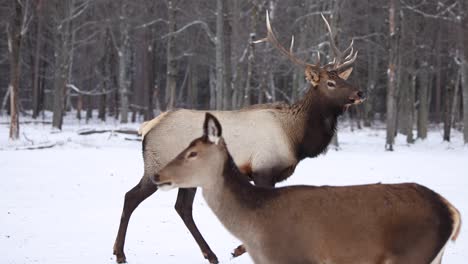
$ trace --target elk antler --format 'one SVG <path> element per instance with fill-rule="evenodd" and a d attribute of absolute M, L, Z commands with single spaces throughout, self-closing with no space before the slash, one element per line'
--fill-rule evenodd
<path fill-rule="evenodd" d="M 289 51 L 283 46 L 281 45 L 276 37 L 273 32 L 270 22 L 269 15 L 268 11 L 267 10 L 266 15 L 267 37 L 264 38 L 253 42 L 254 43 L 269 42 L 276 46 L 279 51 L 284 55 L 288 57 L 292 62 L 298 65 L 311 68 L 314 70 L 318 71 L 320 68 L 318 64 L 316 65 L 308 63 L 300 59 L 293 54 L 294 36 L 292 37 Z"/>
<path fill-rule="evenodd" d="M 335 70 L 339 70 L 344 68 L 350 65 L 356 60 L 358 52 L 354 52 L 353 45 L 354 40 L 352 40 L 349 46 L 342 52 L 337 48 L 332 31 L 330 25 L 327 20 L 324 16 L 325 15 L 321 14 L 322 18 L 324 21 L 327 27 L 329 33 L 330 41 L 330 46 L 333 52 L 335 57 L 332 62 L 324 66 L 327 68 L 331 68 Z M 345 57 L 343 62 L 343 56 L 348 53 L 349 51 L 349 54 Z"/>

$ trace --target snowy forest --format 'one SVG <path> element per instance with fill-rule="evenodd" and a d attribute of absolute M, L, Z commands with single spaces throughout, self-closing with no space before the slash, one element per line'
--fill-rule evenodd
<path fill-rule="evenodd" d="M 398 252 L 427 252 L 407 249 L 403 244 L 416 248 L 436 242 L 423 228 L 434 223 L 455 241 L 437 241 L 438 246 L 445 245 L 442 264 L 465 264 L 468 254 L 468 0 L 4 0 L 0 0 L 0 190 L 0 247 L 4 264 L 65 263 L 213 263 L 252 264 L 255 260 L 252 252 L 237 246 L 247 243 L 227 228 L 205 197 L 203 186 L 183 186 L 161 180 L 162 170 L 175 158 L 185 164 L 189 158 L 206 162 L 185 170 L 192 180 L 214 185 L 229 181 L 216 179 L 200 180 L 194 176 L 220 171 L 234 179 L 246 176 L 237 188 L 220 190 L 211 202 L 221 201 L 228 222 L 256 239 L 266 237 L 256 233 L 282 234 L 281 239 L 272 239 L 287 245 L 288 250 L 270 250 L 277 254 L 299 250 L 314 251 L 289 233 L 303 236 L 315 222 L 316 215 L 325 215 L 323 223 L 334 235 L 317 235 L 324 239 L 332 238 L 330 252 L 369 254 L 383 241 L 392 240 Z M 279 194 L 293 185 L 325 191 L 319 199 L 287 198 L 287 203 L 276 207 L 266 202 L 283 197 Z M 361 191 L 342 197 L 331 189 L 352 189 L 357 186 L 375 186 L 375 198 L 356 198 Z M 265 208 L 268 219 L 260 221 L 252 214 L 240 225 L 236 219 L 246 207 Z M 427 263 L 431 261 L 394 261 L 392 253 L 376 253 L 384 263 Z M 381 241 L 358 236 L 372 230 L 384 230 Z M 417 213 L 427 209 L 437 216 L 450 212 L 451 220 L 440 220 Z M 232 191 L 241 203 L 238 207 L 224 208 Z M 409 192 L 386 199 L 401 182 Z M 179 154 L 188 145 L 202 150 Z M 320 210 L 301 209 L 320 202 Z M 430 193 L 422 200 L 412 199 L 423 192 Z M 336 230 L 343 230 L 348 241 L 336 235 Z M 266 230 L 279 220 L 283 219 L 274 231 Z M 216 151 L 204 151 L 207 144 L 215 145 Z M 337 59 L 337 51 L 343 51 L 344 62 Z M 370 219 L 375 228 L 362 224 Z M 273 30 L 267 30 L 267 16 Z M 292 219 L 306 219 L 300 225 Z M 319 262 L 344 263 L 327 259 Z M 346 248 L 333 247 L 344 242 Z M 343 228 L 354 223 L 358 228 Z M 320 249 L 329 245 L 321 241 Z"/>
<path fill-rule="evenodd" d="M 147 120 L 166 110 L 176 108 L 213 109 L 238 109 L 252 104 L 281 101 L 289 103 L 296 101 L 308 87 L 302 68 L 296 67 L 268 43 L 253 44 L 254 40 L 265 37 L 265 14 L 268 9 L 275 32 L 283 45 L 288 46 L 292 35 L 295 39 L 294 53 L 306 61 L 314 62 L 318 52 L 326 63 L 331 54 L 326 28 L 320 16 L 321 12 L 329 19 L 338 45 L 344 48 L 353 40 L 355 49 L 359 52 L 350 80 L 368 93 L 368 100 L 363 104 L 350 110 L 347 116 L 358 126 L 371 126 L 377 121 L 385 122 L 387 129 L 387 148 L 392 146 L 394 134 L 399 133 L 406 135 L 409 144 L 417 138 L 425 139 L 431 123 L 444 128 L 443 139 L 450 140 L 450 129 L 464 130 L 464 141 L 468 142 L 468 100 L 468 51 L 464 51 L 468 45 L 468 4 L 462 0 L 378 0 L 368 1 L 348 0 L 344 1 L 306 0 L 172 1 L 56 0 L 4 1 L 0 8 L 0 48 L 0 75 L 1 115 L 11 115 L 11 139 L 18 138 L 18 118 L 29 116 L 40 121 L 45 110 L 53 112 L 52 126 L 61 129 L 63 117 L 69 115 L 86 120 L 94 116 L 102 120 L 113 118 L 123 123 Z"/>

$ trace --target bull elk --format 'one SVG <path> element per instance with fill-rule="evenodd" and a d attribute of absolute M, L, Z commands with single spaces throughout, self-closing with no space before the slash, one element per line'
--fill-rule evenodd
<path fill-rule="evenodd" d="M 207 113 L 203 128 L 203 136 L 192 141 L 189 146 L 155 175 L 154 180 L 160 189 L 201 187 L 203 195 L 208 205 L 226 228 L 244 244 L 255 263 L 260 264 L 309 263 L 383 263 L 440 264 L 445 246 L 450 238 L 454 242 L 461 228 L 461 218 L 457 209 L 441 196 L 428 188 L 414 183 L 392 184 L 377 184 L 337 187 L 293 186 L 278 188 L 268 188 L 255 186 L 250 183 L 236 165 L 235 160 L 228 151 L 226 142 L 223 138 L 221 125 L 215 117 Z"/>
<path fill-rule="evenodd" d="M 267 37 L 260 41 L 267 41 L 273 44 L 294 63 L 304 68 L 306 79 L 310 82 L 310 87 L 302 99 L 291 105 L 283 103 L 264 104 L 233 111 L 218 111 L 214 112 L 228 130 L 224 137 L 229 145 L 234 161 L 240 168 L 256 185 L 273 186 L 291 175 L 299 161 L 307 157 L 315 157 L 324 151 L 335 133 L 337 118 L 350 105 L 362 103 L 365 94 L 346 80 L 352 71 L 351 64 L 356 60 L 357 52 L 353 52 L 352 43 L 343 53 L 336 47 L 331 29 L 325 18 L 324 19 L 329 32 L 331 49 L 335 55 L 334 61 L 325 65 L 307 63 L 298 58 L 280 44 L 274 34 L 267 13 Z M 198 132 L 204 118 L 204 111 L 180 109 L 163 113 L 156 118 L 143 124 L 140 129 L 143 139 L 144 175 L 136 186 L 126 193 L 118 232 L 114 246 L 114 252 L 118 262 L 125 262 L 124 245 L 127 228 L 131 214 L 140 203 L 156 191 L 158 187 L 149 179 L 171 160 L 192 140 L 192 136 Z M 193 220 L 192 209 L 196 188 L 183 188 L 179 190 L 175 208 L 199 246 L 204 256 L 212 263 L 218 263 L 217 258 L 200 233 Z"/>

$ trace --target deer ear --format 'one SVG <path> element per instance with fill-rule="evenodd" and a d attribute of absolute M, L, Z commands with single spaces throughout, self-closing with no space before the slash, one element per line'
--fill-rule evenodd
<path fill-rule="evenodd" d="M 314 87 L 318 85 L 320 78 L 320 76 L 318 72 L 313 70 L 311 67 L 306 67 L 305 72 L 305 76 L 307 81 L 311 83 Z"/>
<path fill-rule="evenodd" d="M 209 141 L 213 143 L 218 144 L 220 138 L 222 134 L 222 129 L 220 124 L 216 117 L 211 114 L 207 112 L 205 116 L 204 126 L 203 127 L 204 135 L 207 139 Z"/>
<path fill-rule="evenodd" d="M 353 67 L 351 67 L 345 70 L 346 71 L 341 72 L 338 74 L 340 78 L 344 79 L 342 80 L 347 80 L 351 73 L 352 73 L 353 69 Z"/>

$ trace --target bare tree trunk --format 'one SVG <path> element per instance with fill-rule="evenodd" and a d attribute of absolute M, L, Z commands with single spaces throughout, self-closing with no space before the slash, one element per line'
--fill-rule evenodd
<path fill-rule="evenodd" d="M 79 94 L 77 97 L 76 112 L 76 118 L 79 120 L 81 120 L 82 116 L 81 117 L 81 113 L 83 106 L 83 95 Z"/>
<path fill-rule="evenodd" d="M 255 58 L 255 48 L 253 42 L 255 38 L 255 34 L 251 32 L 250 36 L 249 45 L 248 59 L 247 66 L 247 75 L 244 93 L 243 104 L 244 107 L 250 105 L 251 103 L 250 95 L 251 91 L 251 83 L 252 79 L 254 62 Z"/>
<path fill-rule="evenodd" d="M 167 65 L 166 88 L 165 99 L 166 105 L 166 110 L 174 109 L 175 105 L 176 91 L 176 87 L 177 67 L 175 59 L 175 37 L 171 33 L 176 32 L 176 7 L 173 6 L 173 0 L 168 0 L 168 32 L 169 36 L 167 38 Z"/>
<path fill-rule="evenodd" d="M 241 60 L 242 52 L 240 52 L 239 48 L 244 48 L 244 41 L 240 37 L 241 28 L 240 23 L 241 18 L 240 17 L 240 5 L 239 1 L 228 1 L 231 5 L 231 22 L 232 34 L 231 38 L 232 46 L 231 44 L 232 56 L 232 66 L 231 71 L 233 71 L 232 88 L 232 92 L 231 96 L 232 100 L 232 108 L 238 108 L 243 104 L 242 97 L 242 76 L 245 74 L 241 74 L 242 68 L 242 64 Z"/>
<path fill-rule="evenodd" d="M 224 15 L 223 0 L 217 0 L 216 33 L 216 109 L 223 109 L 224 85 L 224 42 L 224 21 L 223 17 Z"/>
<path fill-rule="evenodd" d="M 364 126 L 369 127 L 371 126 L 373 120 L 372 113 L 372 107 L 374 99 L 373 97 L 376 85 L 377 74 L 378 64 L 378 59 L 376 53 L 372 48 L 370 43 L 367 43 L 367 47 L 366 50 L 368 58 L 368 65 L 367 69 L 368 73 L 367 84 L 367 91 L 368 100 L 363 104 L 364 112 Z"/>
<path fill-rule="evenodd" d="M 12 16 L 11 22 L 8 25 L 8 43 L 10 58 L 10 83 L 9 87 L 10 91 L 10 113 L 11 117 L 10 126 L 9 138 L 12 140 L 17 140 L 19 137 L 19 121 L 18 110 L 19 112 L 18 101 L 19 86 L 20 76 L 20 52 L 21 46 L 22 32 L 23 6 L 19 1 L 15 1 L 14 8 L 14 13 Z"/>
<path fill-rule="evenodd" d="M 189 108 L 196 108 L 196 103 L 198 96 L 197 92 L 198 77 L 198 73 L 197 68 L 192 60 L 190 60 L 189 64 L 191 64 L 189 68 L 190 70 L 188 84 L 187 99 L 187 103 Z"/>
<path fill-rule="evenodd" d="M 37 20 L 36 29 L 36 37 L 34 61 L 33 75 L 32 102 L 33 113 L 32 115 L 34 119 L 38 117 L 40 110 L 40 93 L 39 89 L 40 89 L 39 83 L 40 77 L 40 54 L 42 46 L 42 18 L 43 16 L 41 11 L 42 7 L 42 0 L 38 0 L 36 3 L 36 16 Z"/>
<path fill-rule="evenodd" d="M 223 7 L 224 19 L 223 18 L 224 24 L 224 33 L 223 37 L 224 47 L 224 53 L 223 57 L 224 61 L 224 84 L 223 107 L 224 110 L 228 110 L 232 109 L 232 95 L 233 91 L 232 76 L 232 61 L 231 63 L 232 55 L 232 47 L 231 43 L 232 25 L 231 27 L 232 17 L 231 9 L 229 3 L 225 3 Z"/>
<path fill-rule="evenodd" d="M 85 96 L 86 106 L 86 122 L 88 122 L 91 118 L 92 120 L 93 106 L 93 97 L 91 96 Z"/>
<path fill-rule="evenodd" d="M 468 22 L 468 15 L 465 13 L 462 20 L 459 19 L 458 28 L 458 50 L 459 56 L 461 63 L 460 67 L 461 75 L 461 83 L 463 98 L 463 125 L 464 143 L 468 145 L 468 52 L 465 50 L 468 45 L 466 36 L 465 35 L 466 31 L 465 27 Z M 468 4 L 464 1 L 460 1 L 462 6 L 462 10 L 467 11 L 468 9 Z"/>
<path fill-rule="evenodd" d="M 450 141 L 451 127 L 451 100 L 453 97 L 453 87 L 449 85 L 448 84 L 445 98 L 444 111 L 444 129 L 443 140 L 446 141 Z"/>
<path fill-rule="evenodd" d="M 408 114 L 408 129 L 406 132 L 406 142 L 410 144 L 414 143 L 413 127 L 414 123 L 414 107 L 415 97 L 416 79 L 416 75 L 411 73 L 410 78 L 410 83 L 408 88 L 409 88 L 407 100 Z"/>
<path fill-rule="evenodd" d="M 210 91 L 209 108 L 211 109 L 215 109 L 216 107 L 216 70 L 213 70 L 211 67 L 207 70 L 209 70 L 209 85 Z"/>
<path fill-rule="evenodd" d="M 393 147 L 395 134 L 396 130 L 396 95 L 397 83 L 396 68 L 398 56 L 399 25 L 399 1 L 395 0 L 390 0 L 389 11 L 389 61 L 387 74 L 388 74 L 387 100 L 386 109 L 386 124 L 387 128 L 386 133 L 386 144 L 385 146 L 386 150 L 393 151 Z"/>
<path fill-rule="evenodd" d="M 69 18 L 72 11 L 73 5 L 70 1 L 64 1 L 57 4 L 57 14 L 63 14 L 63 19 L 57 27 L 56 38 L 55 36 L 56 53 L 57 55 L 55 65 L 54 95 L 53 110 L 53 115 L 52 126 L 59 129 L 62 128 L 63 119 L 65 108 L 65 99 L 67 79 L 69 74 L 69 53 L 68 53 L 70 45 L 70 22 Z"/>
<path fill-rule="evenodd" d="M 253 69 L 255 61 L 255 47 L 253 43 L 256 37 L 256 32 L 258 12 L 258 8 L 257 5 L 254 5 L 251 16 L 251 25 L 249 39 L 248 61 L 247 62 L 247 75 L 244 93 L 243 104 L 245 106 L 249 106 L 251 103 L 250 92 L 251 94 L 251 85 L 253 74 Z"/>
<path fill-rule="evenodd" d="M 408 127 L 410 126 L 409 121 L 409 113 L 411 109 L 411 106 L 409 102 L 408 103 L 410 81 L 408 75 L 408 74 L 402 72 L 401 75 L 402 74 L 401 80 L 399 86 L 400 86 L 398 100 L 399 100 L 398 105 L 401 107 L 398 107 L 398 121 L 397 119 L 398 125 L 398 130 L 401 134 L 406 135 L 409 129 Z"/>
<path fill-rule="evenodd" d="M 419 100 L 418 108 L 417 137 L 423 139 L 427 137 L 428 112 L 428 90 L 429 82 L 428 77 L 427 66 L 424 61 L 422 68 L 423 67 L 420 71 L 420 80 L 419 85 L 418 102 Z"/>
<path fill-rule="evenodd" d="M 144 90 L 144 97 L 143 95 L 145 111 L 144 112 L 144 120 L 150 120 L 154 117 L 153 108 L 154 110 L 153 96 L 153 92 L 154 70 L 153 65 L 154 65 L 153 61 L 152 61 L 154 57 L 152 53 L 153 53 L 152 44 L 150 40 L 152 35 L 149 30 L 145 30 L 144 39 L 144 46 L 146 55 L 144 60 L 145 64 L 144 70 L 145 74 L 143 76 L 144 80 L 143 84 Z"/>
<path fill-rule="evenodd" d="M 440 123 L 441 115 L 441 90 L 442 90 L 441 86 L 442 70 L 441 68 L 442 64 L 441 59 L 442 61 L 441 54 L 442 53 L 441 46 L 441 31 L 442 29 L 440 24 L 439 23 L 439 28 L 437 32 L 436 49 L 436 69 L 435 94 L 435 98 L 434 121 L 438 124 Z M 443 112 L 444 116 L 444 124 L 445 122 L 445 111 Z M 448 102 L 447 100 L 444 102 Z"/>
<path fill-rule="evenodd" d="M 129 87 L 128 66 L 130 63 L 130 58 L 131 54 L 130 47 L 130 43 L 129 28 L 128 21 L 121 19 L 120 23 L 121 37 L 120 45 L 118 53 L 119 77 L 119 84 L 120 106 L 120 123 L 128 123 L 129 101 Z M 125 11 L 126 7 L 125 3 L 122 7 L 122 16 L 125 17 Z"/>
<path fill-rule="evenodd" d="M 460 76 L 461 75 L 460 70 L 457 73 L 455 82 L 453 96 L 451 114 L 451 126 L 454 127 L 455 127 L 455 123 L 457 122 L 457 109 L 459 109 L 460 97 L 459 95 L 460 81 L 461 83 Z"/>

